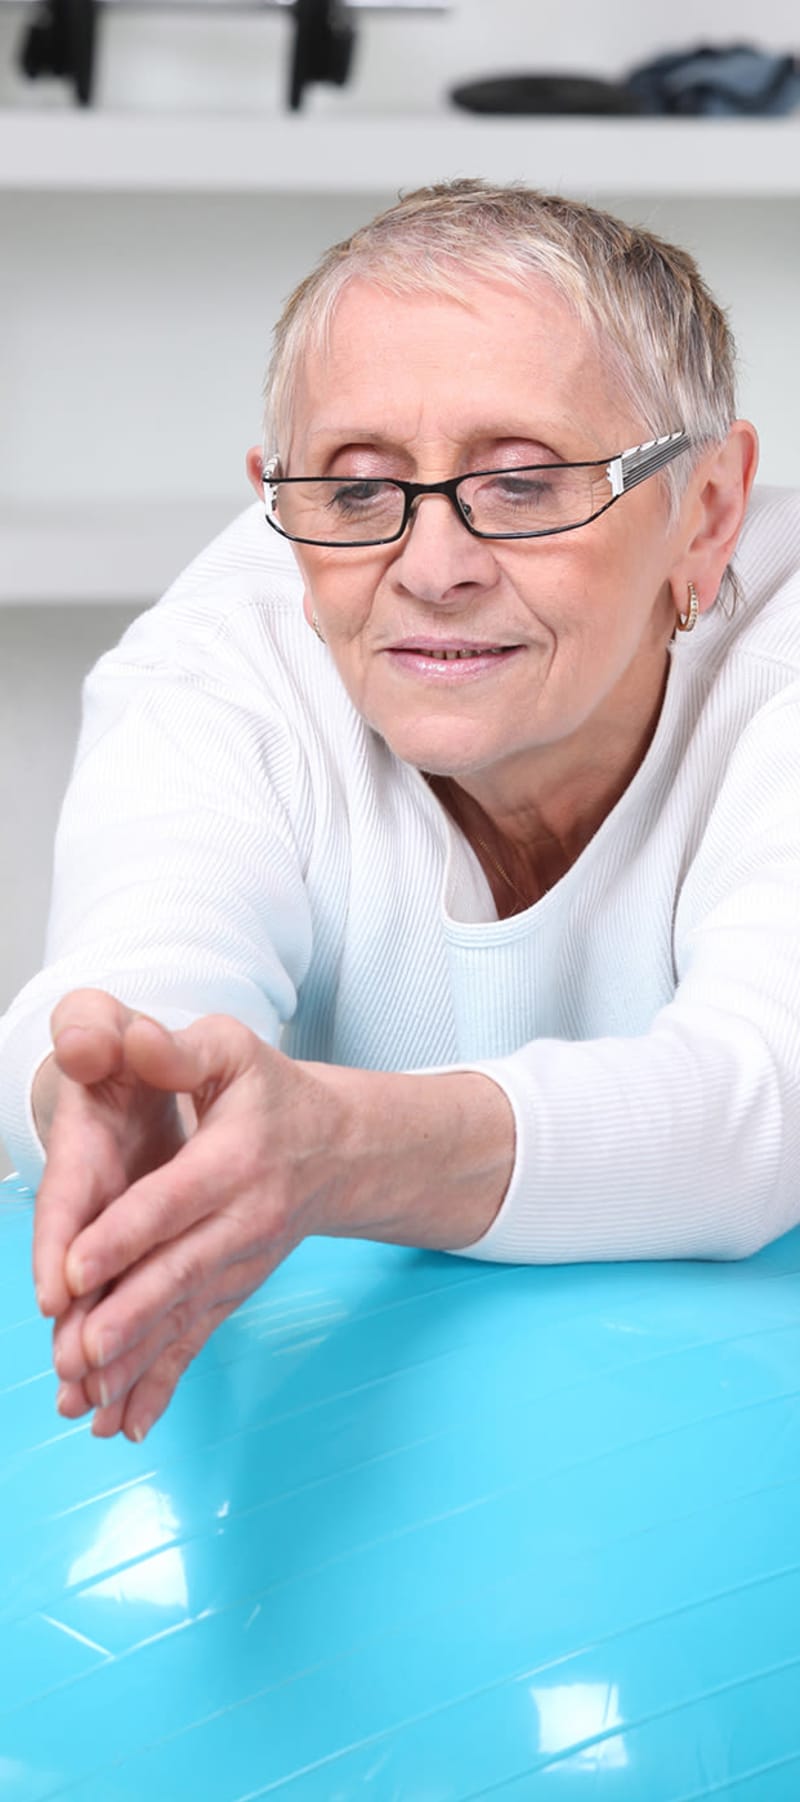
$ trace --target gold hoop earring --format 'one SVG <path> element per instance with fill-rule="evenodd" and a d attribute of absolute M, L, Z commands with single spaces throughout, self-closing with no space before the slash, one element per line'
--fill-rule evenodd
<path fill-rule="evenodd" d="M 697 593 L 694 585 L 690 580 L 688 584 L 687 593 L 689 608 L 688 615 L 677 614 L 676 630 L 682 633 L 692 632 L 696 624 L 699 612 L 699 605 Z"/>
<path fill-rule="evenodd" d="M 320 628 L 319 620 L 316 610 L 313 610 L 311 618 L 311 624 L 314 631 L 317 636 L 323 644 L 326 642 Z"/>

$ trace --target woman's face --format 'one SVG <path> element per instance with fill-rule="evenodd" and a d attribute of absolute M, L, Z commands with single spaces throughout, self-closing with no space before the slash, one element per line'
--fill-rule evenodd
<path fill-rule="evenodd" d="M 354 705 L 400 758 L 431 773 L 467 779 L 478 793 L 482 778 L 538 766 L 569 739 L 590 752 L 623 709 L 632 719 L 661 693 L 675 608 L 668 581 L 678 542 L 666 530 L 666 504 L 658 482 L 648 480 L 590 525 L 548 539 L 482 542 L 469 534 L 445 497 L 422 498 L 403 540 L 383 547 L 344 549 L 294 546 L 306 587 L 306 610 L 315 610 L 329 650 Z M 545 283 L 525 294 L 510 286 L 475 281 L 467 307 L 437 296 L 394 297 L 360 280 L 346 288 L 335 315 L 329 349 L 304 363 L 285 474 L 350 475 L 434 482 L 480 468 L 609 458 L 648 436 L 617 396 L 595 341 Z M 483 646 L 498 654 L 475 660 L 441 660 L 424 651 Z"/>

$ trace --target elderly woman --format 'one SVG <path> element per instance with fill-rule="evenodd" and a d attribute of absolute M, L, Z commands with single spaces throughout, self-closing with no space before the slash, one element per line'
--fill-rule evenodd
<path fill-rule="evenodd" d="M 47 968 L 22 991 L 3 1026 L 3 1134 L 20 1171 L 38 1188 L 34 1256 L 39 1305 L 52 1318 L 62 1414 L 95 1410 L 94 1431 L 143 1437 L 209 1332 L 308 1234 L 354 1235 L 510 1261 L 744 1256 L 800 1219 L 800 580 L 800 507 L 792 495 L 765 494 L 747 508 L 758 453 L 754 428 L 735 417 L 732 342 L 723 316 L 686 253 L 593 209 L 526 190 L 465 182 L 414 193 L 329 253 L 285 307 L 269 379 L 266 447 L 246 459 L 258 498 L 100 662 L 86 686 L 83 733 L 58 835 Z"/>

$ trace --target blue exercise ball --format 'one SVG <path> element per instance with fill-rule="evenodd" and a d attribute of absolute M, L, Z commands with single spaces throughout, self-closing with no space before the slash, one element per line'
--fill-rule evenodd
<path fill-rule="evenodd" d="M 309 1240 L 214 1336 L 144 1445 L 100 1441 L 55 1413 L 49 1329 L 35 1313 L 30 1275 L 31 1201 L 10 1182 L 0 1189 L 0 1561 L 0 1796 L 4 1802 L 253 1802 L 262 1796 L 304 1802 L 695 1802 L 799 1802 L 800 1778 L 800 1230 L 745 1262 L 523 1268 L 498 1266 L 363 1242 Z"/>

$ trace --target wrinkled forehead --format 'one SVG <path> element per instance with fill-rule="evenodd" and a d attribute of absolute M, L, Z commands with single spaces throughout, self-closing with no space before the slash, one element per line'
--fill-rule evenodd
<path fill-rule="evenodd" d="M 326 331 L 310 344 L 298 370 L 292 408 L 291 439 L 293 454 L 309 453 L 330 436 L 382 436 L 400 441 L 422 437 L 459 439 L 568 429 L 589 451 L 596 444 L 602 454 L 630 417 L 598 330 L 543 278 L 534 278 L 525 286 L 465 278 L 458 294 L 418 292 L 396 293 L 365 279 L 354 280 L 342 291 Z"/>

